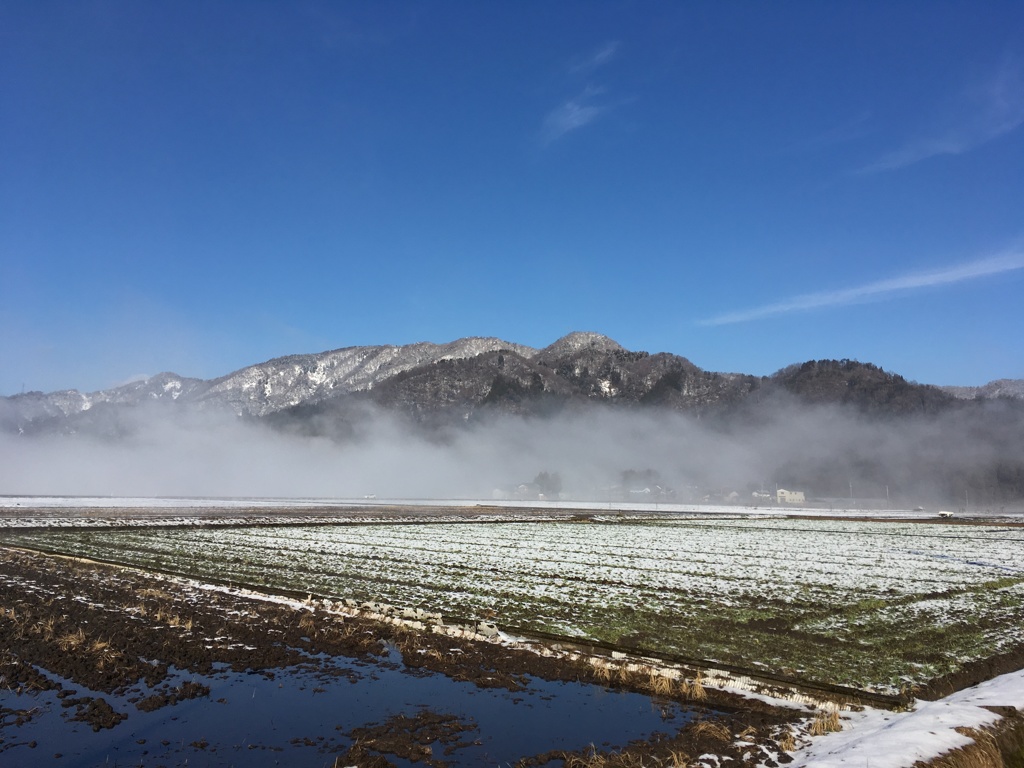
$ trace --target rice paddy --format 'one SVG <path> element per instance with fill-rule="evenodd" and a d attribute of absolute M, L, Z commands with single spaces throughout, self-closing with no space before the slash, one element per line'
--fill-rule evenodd
<path fill-rule="evenodd" d="M 966 664 L 1024 648 L 1024 528 L 998 525 L 961 525 L 861 520 L 682 517 L 625 520 L 610 516 L 573 521 L 286 526 L 186 527 L 140 529 L 4 531 L 5 542 L 215 580 L 435 611 L 447 617 L 490 619 L 505 631 L 542 632 L 708 661 L 885 693 L 899 692 L 963 668 Z"/>

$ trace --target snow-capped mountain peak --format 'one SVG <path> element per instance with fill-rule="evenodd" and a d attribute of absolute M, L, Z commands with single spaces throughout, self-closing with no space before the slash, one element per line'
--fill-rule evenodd
<path fill-rule="evenodd" d="M 594 332 L 577 332 L 569 333 L 542 350 L 540 354 L 546 357 L 562 356 L 576 353 L 585 350 L 592 350 L 602 352 L 608 352 L 625 351 L 622 346 L 608 337 Z"/>

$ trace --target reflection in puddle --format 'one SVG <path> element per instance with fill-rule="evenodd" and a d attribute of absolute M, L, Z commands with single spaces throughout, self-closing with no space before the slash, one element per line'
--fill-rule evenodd
<path fill-rule="evenodd" d="M 272 677 L 221 671 L 206 677 L 184 673 L 166 680 L 172 687 L 191 681 L 210 686 L 209 695 L 145 713 L 128 701 L 151 695 L 147 689 L 119 698 L 96 693 L 129 717 L 116 727 L 94 733 L 87 723 L 72 721 L 54 691 L 19 695 L 9 690 L 0 691 L 0 708 L 35 711 L 30 721 L 18 727 L 9 716 L 0 730 L 0 763 L 7 765 L 39 764 L 60 754 L 59 766 L 141 765 L 192 766 L 334 766 L 336 756 L 350 748 L 356 735 L 373 755 L 383 753 L 396 767 L 414 764 L 400 754 L 421 758 L 429 745 L 432 764 L 458 766 L 503 766 L 528 756 L 556 750 L 621 747 L 633 739 L 647 739 L 656 731 L 674 733 L 696 715 L 691 709 L 638 694 L 614 692 L 592 685 L 531 680 L 524 690 L 484 689 L 437 674 L 408 673 L 391 654 L 380 663 L 320 658 L 314 666 L 277 670 Z M 408 723 L 418 738 L 420 752 L 393 750 L 381 736 L 389 723 Z M 436 729 L 422 728 L 425 712 L 448 716 Z M 61 681 L 81 697 L 91 693 L 69 681 Z M 445 736 L 430 744 L 434 731 Z"/>

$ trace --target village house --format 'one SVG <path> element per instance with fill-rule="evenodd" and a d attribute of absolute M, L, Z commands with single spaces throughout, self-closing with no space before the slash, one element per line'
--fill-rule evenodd
<path fill-rule="evenodd" d="M 805 504 L 805 495 L 803 491 L 791 491 L 783 489 L 778 489 L 776 493 L 776 499 L 778 504 Z"/>

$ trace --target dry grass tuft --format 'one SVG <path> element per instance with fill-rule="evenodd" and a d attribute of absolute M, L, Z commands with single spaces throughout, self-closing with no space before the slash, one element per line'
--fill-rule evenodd
<path fill-rule="evenodd" d="M 689 728 L 690 732 L 695 736 L 705 738 L 725 744 L 732 742 L 732 735 L 730 729 L 718 722 L 707 720 L 701 720 Z"/>
<path fill-rule="evenodd" d="M 97 669 L 103 669 L 109 664 L 117 664 L 121 659 L 122 655 L 117 650 L 113 648 L 110 642 L 97 639 L 89 645 L 88 652 L 97 656 Z"/>
<path fill-rule="evenodd" d="M 828 733 L 842 731 L 838 710 L 834 710 L 830 712 L 821 711 L 817 712 L 810 726 L 809 733 L 813 736 L 819 736 Z"/>
<path fill-rule="evenodd" d="M 623 664 L 618 669 L 616 673 L 616 679 L 622 684 L 630 684 L 635 682 L 635 674 L 633 670 L 631 670 L 629 664 Z"/>
<path fill-rule="evenodd" d="M 615 755 L 613 759 L 608 762 L 609 766 L 613 765 L 617 768 L 645 768 L 645 764 L 642 757 L 634 753 L 628 752 Z"/>
<path fill-rule="evenodd" d="M 582 756 L 576 755 L 568 755 L 565 761 L 564 768 L 606 768 L 608 761 L 607 757 L 597 751 L 595 746 L 591 744 L 589 753 Z"/>
<path fill-rule="evenodd" d="M 797 748 L 797 743 L 793 732 L 787 727 L 779 737 L 777 740 L 777 744 L 780 750 L 789 753 L 794 752 Z"/>
<path fill-rule="evenodd" d="M 707 693 L 703 685 L 703 680 L 702 675 L 699 671 L 697 675 L 691 682 L 684 679 L 680 681 L 680 690 L 683 695 L 695 701 L 705 701 L 707 698 Z"/>
<path fill-rule="evenodd" d="M 648 688 L 653 694 L 661 696 L 667 696 L 672 693 L 673 685 L 672 679 L 652 669 L 649 673 Z"/>
<path fill-rule="evenodd" d="M 607 664 L 595 664 L 595 675 L 600 682 L 609 683 L 611 680 L 611 670 Z"/>
<path fill-rule="evenodd" d="M 57 643 L 59 648 L 63 651 L 69 651 L 76 650 L 86 642 L 86 635 L 80 627 L 76 632 L 67 632 L 58 639 Z"/>
<path fill-rule="evenodd" d="M 686 768 L 690 762 L 690 758 L 688 754 L 681 750 L 670 750 L 667 765 L 671 768 Z"/>

